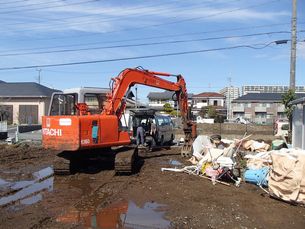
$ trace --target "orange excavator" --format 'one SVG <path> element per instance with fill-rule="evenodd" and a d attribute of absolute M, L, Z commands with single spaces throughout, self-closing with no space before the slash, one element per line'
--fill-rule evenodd
<path fill-rule="evenodd" d="M 190 119 L 190 111 L 188 105 L 188 98 L 185 80 L 181 75 L 175 75 L 167 73 L 149 71 L 141 68 L 127 68 L 120 73 L 117 77 L 112 79 L 111 87 L 103 101 L 103 108 L 100 113 L 95 113 L 91 112 L 88 105 L 92 100 L 88 99 L 84 101 L 84 93 L 67 92 L 62 94 L 53 95 L 50 106 L 49 115 L 42 118 L 42 140 L 44 148 L 64 151 L 71 156 L 76 152 L 80 152 L 97 148 L 106 148 L 118 146 L 126 146 L 131 144 L 130 136 L 131 134 L 127 129 L 122 127 L 120 120 L 125 111 L 127 98 L 126 95 L 135 84 L 139 84 L 171 91 L 175 92 L 176 97 L 179 105 L 185 136 L 185 142 L 182 148 L 182 152 L 184 155 L 190 152 L 192 141 L 196 135 L 196 127 Z M 137 147 L 125 151 L 121 151 L 116 154 L 115 161 L 115 168 L 116 172 L 132 172 L 137 152 Z M 176 77 L 177 81 L 172 82 L 160 77 L 167 77 L 172 76 Z M 58 163 L 62 166 L 61 170 L 71 169 L 67 163 Z M 64 169 L 63 164 L 66 166 Z"/>

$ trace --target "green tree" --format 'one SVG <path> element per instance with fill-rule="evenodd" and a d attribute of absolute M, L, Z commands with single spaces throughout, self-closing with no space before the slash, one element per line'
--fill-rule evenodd
<path fill-rule="evenodd" d="M 288 141 L 291 142 L 291 138 L 292 122 L 293 106 L 294 105 L 288 104 L 292 101 L 296 99 L 296 95 L 294 90 L 293 89 L 289 89 L 287 92 L 282 95 L 282 102 L 285 107 L 285 113 L 289 121 L 289 130 Z"/>
<path fill-rule="evenodd" d="M 214 106 L 205 106 L 207 107 L 202 107 L 199 113 L 200 116 L 204 118 L 210 118 L 214 119 L 214 122 L 217 123 L 223 123 L 225 118 L 225 117 L 220 114 L 216 109 Z"/>
<path fill-rule="evenodd" d="M 214 106 L 205 106 L 207 107 L 202 107 L 199 113 L 201 117 L 208 118 L 214 118 L 216 117 L 218 113 L 215 108 Z"/>
<path fill-rule="evenodd" d="M 172 112 L 173 112 L 174 108 L 172 107 L 170 103 L 165 103 L 163 107 L 163 111 L 169 114 Z"/>
<path fill-rule="evenodd" d="M 176 116 L 174 117 L 179 116 L 180 118 L 181 114 L 178 110 L 178 113 L 176 110 L 172 110 L 174 111 L 170 112 L 171 117 L 172 116 Z"/>

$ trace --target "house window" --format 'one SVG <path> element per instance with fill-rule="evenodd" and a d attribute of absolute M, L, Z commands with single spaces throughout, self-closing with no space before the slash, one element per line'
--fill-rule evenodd
<path fill-rule="evenodd" d="M 217 106 L 218 105 L 217 100 L 214 100 L 213 103 L 214 106 Z"/>
<path fill-rule="evenodd" d="M 267 114 L 264 112 L 256 112 L 255 115 L 256 118 L 266 118 Z"/>
<path fill-rule="evenodd" d="M 8 124 L 12 124 L 13 122 L 13 105 L 0 105 L 0 121 L 4 121 L 6 120 Z"/>
<path fill-rule="evenodd" d="M 277 115 L 278 118 L 282 119 L 287 118 L 286 114 L 283 112 L 278 112 Z"/>
<path fill-rule="evenodd" d="M 34 124 L 38 124 L 38 105 L 19 105 L 19 116 L 18 118 L 19 124 L 30 124 L 28 125 Z"/>

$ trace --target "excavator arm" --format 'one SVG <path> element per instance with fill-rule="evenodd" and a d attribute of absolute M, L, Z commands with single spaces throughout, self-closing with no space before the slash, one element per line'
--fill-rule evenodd
<path fill-rule="evenodd" d="M 117 77 L 112 79 L 113 80 L 113 84 L 111 92 L 107 96 L 107 100 L 104 107 L 102 114 L 111 115 L 118 115 L 120 118 L 125 107 L 125 95 L 130 88 L 136 84 L 144 85 L 157 88 L 173 91 L 176 93 L 177 101 L 178 99 L 181 115 L 185 123 L 189 120 L 188 103 L 186 84 L 183 77 L 180 75 L 173 75 L 168 73 L 154 72 L 137 68 L 133 69 L 128 68 L 121 72 Z M 177 78 L 177 82 L 172 82 L 159 77 L 161 76 L 174 76 Z"/>

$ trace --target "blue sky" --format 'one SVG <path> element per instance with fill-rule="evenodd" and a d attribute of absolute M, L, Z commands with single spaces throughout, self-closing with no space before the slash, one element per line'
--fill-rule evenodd
<path fill-rule="evenodd" d="M 273 41 L 291 38 L 290 31 L 292 1 L 286 0 L 187 0 L 146 0 L 39 0 L 0 0 L 0 22 L 1 38 L 0 68 L 104 60 L 142 56 L 232 47 L 242 45 L 251 45 L 258 48 Z M 108 87 L 110 78 L 116 76 L 123 68 L 141 66 L 150 70 L 181 74 L 185 77 L 189 92 L 196 93 L 208 91 L 218 91 L 229 84 L 228 78 L 231 77 L 233 86 L 252 85 L 289 85 L 290 43 L 281 45 L 272 44 L 265 48 L 259 49 L 240 48 L 182 55 L 91 64 L 41 68 L 41 81 L 44 85 L 59 89 L 83 86 Z M 37 81 L 38 72 L 36 68 L 31 69 L 9 70 L 0 71 L 0 80 L 10 82 Z M 296 85 L 305 85 L 305 42 L 299 42 L 297 52 Z M 298 40 L 305 40 L 305 28 L 304 1 L 298 0 Z M 158 91 L 151 88 L 139 87 L 140 98 L 144 100 L 149 91 Z M 109 48 L 109 46 L 124 46 L 130 47 Z M 157 45 L 148 45 L 157 42 L 166 43 Z M 202 40 L 205 38 L 213 38 L 210 40 Z M 252 34 L 270 33 L 263 35 Z M 178 41 L 181 43 L 167 43 Z M 146 44 L 141 46 L 131 45 Z M 38 54 L 32 52 L 43 52 Z"/>

